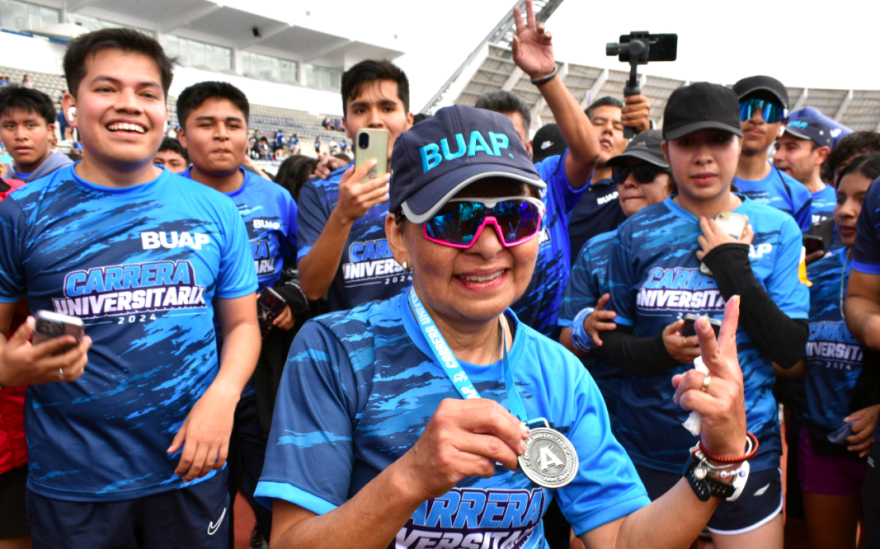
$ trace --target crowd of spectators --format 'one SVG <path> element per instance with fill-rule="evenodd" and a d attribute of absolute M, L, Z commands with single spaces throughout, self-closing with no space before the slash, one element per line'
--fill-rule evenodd
<path fill-rule="evenodd" d="M 251 547 L 419 547 L 474 548 L 689 547 L 701 537 L 720 548 L 880 547 L 880 370 L 880 133 L 851 131 L 815 111 L 790 112 L 787 88 L 773 76 L 744 76 L 731 88 L 697 81 L 672 92 L 660 128 L 652 128 L 647 97 L 599 98 L 584 110 L 557 75 L 551 38 L 527 1 L 525 22 L 517 7 L 513 58 L 557 120 L 531 135 L 531 108 L 511 91 L 486 93 L 471 107 L 456 105 L 429 115 L 410 112 L 408 76 L 389 60 L 363 60 L 342 75 L 343 120 L 324 118 L 323 127 L 353 135 L 366 128 L 388 132 L 387 156 L 355 166 L 345 139 L 315 140 L 315 156 L 303 154 L 299 135 L 252 130 L 249 98 L 233 84 L 207 81 L 188 86 L 177 98 L 178 128 L 164 131 L 173 64 L 155 39 L 130 29 L 102 29 L 71 40 L 63 61 L 68 88 L 57 114 L 51 98 L 29 86 L 0 86 L 0 450 L 0 547 L 230 547 L 239 493 L 257 516 Z M 67 155 L 55 149 L 64 121 L 76 146 Z M 268 175 L 257 160 L 277 162 L 277 173 Z"/>

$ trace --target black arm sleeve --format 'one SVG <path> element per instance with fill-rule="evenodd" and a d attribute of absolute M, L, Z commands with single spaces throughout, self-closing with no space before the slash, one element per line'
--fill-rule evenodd
<path fill-rule="evenodd" d="M 641 377 L 657 375 L 682 365 L 669 355 L 662 338 L 662 332 L 650 338 L 643 338 L 633 335 L 632 328 L 618 324 L 616 330 L 603 332 L 601 336 L 603 344 L 599 349 L 600 356 L 605 360 L 628 374 Z"/>
<path fill-rule="evenodd" d="M 740 295 L 740 323 L 760 352 L 782 368 L 787 369 L 796 365 L 802 356 L 809 336 L 809 326 L 807 321 L 792 319 L 780 310 L 754 276 L 748 256 L 749 248 L 748 244 L 726 243 L 714 248 L 704 257 L 703 262 L 712 270 L 720 292 L 726 301 L 733 295 Z"/>

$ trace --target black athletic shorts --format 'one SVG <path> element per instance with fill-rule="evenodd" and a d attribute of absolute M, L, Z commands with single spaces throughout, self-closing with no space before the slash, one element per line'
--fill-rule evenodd
<path fill-rule="evenodd" d="M 0 539 L 7 539 L 28 536 L 30 532 L 27 519 L 26 506 L 26 486 L 29 467 L 25 466 L 12 469 L 0 475 Z"/>
<path fill-rule="evenodd" d="M 783 510 L 781 472 L 779 468 L 760 471 L 751 471 L 742 495 L 734 502 L 722 501 L 709 521 L 707 527 L 710 532 L 725 535 L 738 535 L 757 529 L 776 517 Z M 675 474 L 643 467 L 635 465 L 651 500 L 658 499 L 684 477 L 680 474 Z"/>

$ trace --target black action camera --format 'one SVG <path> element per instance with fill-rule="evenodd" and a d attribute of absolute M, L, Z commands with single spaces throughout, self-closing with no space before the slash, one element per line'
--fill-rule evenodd
<path fill-rule="evenodd" d="M 637 70 L 638 65 L 645 65 L 652 61 L 675 61 L 677 56 L 677 34 L 651 34 L 646 31 L 634 31 L 627 35 L 621 35 L 618 43 L 606 43 L 606 56 L 618 56 L 621 63 L 630 63 L 630 77 L 627 81 L 624 88 L 624 95 L 628 96 L 640 94 Z M 634 134 L 632 128 L 624 127 L 624 137 L 631 138 Z"/>

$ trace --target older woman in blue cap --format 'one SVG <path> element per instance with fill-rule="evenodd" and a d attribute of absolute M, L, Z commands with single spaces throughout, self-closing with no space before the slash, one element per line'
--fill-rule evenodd
<path fill-rule="evenodd" d="M 413 286 L 398 297 L 321 317 L 304 325 L 292 347 L 278 396 L 265 467 L 255 496 L 273 507 L 272 547 L 546 548 L 540 516 L 553 496 L 587 547 L 684 547 L 697 537 L 722 497 L 736 497 L 747 480 L 750 443 L 746 433 L 742 380 L 734 345 L 739 300 L 731 300 L 718 342 L 705 318 L 696 323 L 709 376 L 695 371 L 675 378 L 677 403 L 702 415 L 702 443 L 687 464 L 687 477 L 661 499 L 651 503 L 629 458 L 610 432 L 608 416 L 598 388 L 580 362 L 564 348 L 518 321 L 508 307 L 527 287 L 535 265 L 542 208 L 537 191 L 544 186 L 506 116 L 454 105 L 400 136 L 394 148 L 387 239 L 395 258 L 413 277 Z"/>

